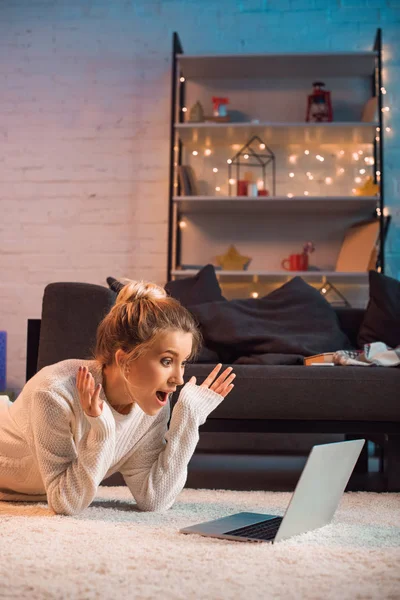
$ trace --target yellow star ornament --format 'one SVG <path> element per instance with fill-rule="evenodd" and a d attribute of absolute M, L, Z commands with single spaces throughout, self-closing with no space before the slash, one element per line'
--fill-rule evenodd
<path fill-rule="evenodd" d="M 379 185 L 374 183 L 372 177 L 368 176 L 366 179 L 365 183 L 361 186 L 355 189 L 354 195 L 359 196 L 374 196 L 379 194 Z"/>
<path fill-rule="evenodd" d="M 222 267 L 223 270 L 245 270 L 246 266 L 252 261 L 251 257 L 243 256 L 240 254 L 234 245 L 231 245 L 228 250 L 224 255 L 216 256 L 216 261 L 218 265 Z"/>

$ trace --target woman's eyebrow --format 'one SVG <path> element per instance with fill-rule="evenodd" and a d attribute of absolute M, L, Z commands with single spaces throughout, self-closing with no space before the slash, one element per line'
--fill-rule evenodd
<path fill-rule="evenodd" d="M 160 353 L 162 354 L 169 353 L 176 357 L 179 357 L 179 353 L 174 350 L 170 349 L 167 349 Z M 185 360 L 186 360 L 190 357 L 188 355 Z"/>

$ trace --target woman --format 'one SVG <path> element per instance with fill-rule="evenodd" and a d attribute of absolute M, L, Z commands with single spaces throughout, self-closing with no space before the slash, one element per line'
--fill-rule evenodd
<path fill-rule="evenodd" d="M 16 401 L 0 413 L 0 500 L 47 501 L 55 513 L 70 515 L 79 513 L 90 505 L 102 480 L 116 472 L 121 472 L 140 510 L 151 511 L 169 509 L 184 486 L 187 475 L 187 466 L 199 439 L 198 428 L 233 388 L 234 375 L 230 367 L 218 376 L 222 365 L 217 365 L 199 387 L 194 376 L 182 389 L 170 420 L 169 396 L 184 382 L 183 377 L 186 362 L 197 353 L 201 339 L 192 315 L 176 300 L 167 296 L 165 290 L 153 283 L 128 281 L 118 295 L 115 305 L 99 325 L 94 360 L 66 360 L 44 368 L 28 381 Z"/>

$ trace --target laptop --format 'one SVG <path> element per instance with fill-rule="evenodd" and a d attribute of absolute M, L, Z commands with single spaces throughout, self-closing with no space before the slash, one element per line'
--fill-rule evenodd
<path fill-rule="evenodd" d="M 324 526 L 331 522 L 358 458 L 365 443 L 364 439 L 317 445 L 312 448 L 284 516 L 242 512 L 229 516 L 180 529 L 181 534 L 198 534 L 205 536 L 240 541 L 265 542 L 274 543 Z"/>

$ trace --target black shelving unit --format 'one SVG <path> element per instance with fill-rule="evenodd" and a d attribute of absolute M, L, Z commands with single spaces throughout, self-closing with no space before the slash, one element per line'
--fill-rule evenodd
<path fill-rule="evenodd" d="M 245 61 L 252 65 L 253 72 L 256 76 L 262 60 L 271 55 L 203 56 L 184 57 L 183 47 L 179 35 L 175 31 L 172 42 L 170 151 L 169 196 L 168 255 L 167 276 L 168 280 L 178 276 L 190 276 L 192 272 L 178 271 L 181 264 L 181 232 L 179 223 L 183 213 L 182 206 L 191 202 L 194 204 L 207 199 L 198 197 L 187 198 L 179 203 L 180 190 L 176 170 L 182 163 L 183 143 L 182 138 L 185 132 L 184 113 L 186 90 L 186 79 L 181 64 L 186 57 L 185 70 L 190 71 L 196 63 L 201 77 L 207 75 L 207 65 L 213 64 L 214 73 L 221 68 L 222 61 L 229 60 L 228 68 L 232 68 L 232 60 Z M 375 198 L 370 198 L 371 215 L 378 213 L 380 225 L 380 238 L 376 268 L 383 273 L 385 269 L 385 239 L 390 219 L 384 215 L 385 202 L 384 171 L 384 138 L 382 76 L 382 32 L 380 28 L 376 32 L 373 50 L 365 53 L 317 53 L 312 55 L 314 59 L 319 57 L 332 67 L 338 60 L 338 55 L 343 54 L 343 59 L 339 62 L 340 68 L 345 70 L 345 75 L 351 75 L 351 57 L 356 55 L 358 64 L 363 66 L 363 74 L 368 76 L 367 71 L 371 66 L 371 86 L 373 95 L 377 97 L 378 113 L 378 122 L 372 124 L 354 123 L 354 127 L 359 126 L 363 137 L 370 135 L 363 126 L 376 125 L 370 129 L 372 137 L 368 138 L 373 142 L 374 166 L 374 181 L 380 185 L 380 196 Z M 284 55 L 273 55 L 275 61 L 284 60 Z M 292 56 L 300 60 L 308 55 L 299 54 Z M 335 125 L 338 127 L 353 124 L 333 123 L 333 133 Z M 259 272 L 260 276 L 268 277 L 268 273 Z M 277 196 L 267 201 L 280 200 Z M 375 128 L 379 126 L 379 133 Z M 305 59 L 303 64 L 307 66 Z"/>

